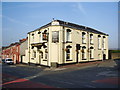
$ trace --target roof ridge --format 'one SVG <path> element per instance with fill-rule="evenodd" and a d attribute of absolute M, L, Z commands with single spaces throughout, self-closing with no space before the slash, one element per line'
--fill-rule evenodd
<path fill-rule="evenodd" d="M 107 35 L 109 35 L 105 33 L 90 27 L 85 26 L 74 23 L 69 22 L 58 19 L 54 20 L 53 20 L 47 24 L 40 27 L 34 30 L 35 31 L 39 29 L 40 29 L 50 26 L 53 21 L 57 21 L 61 24 L 59 25 L 66 26 L 73 28 L 79 29 L 90 32 L 101 34 Z M 31 32 L 33 32 L 32 30 Z M 29 31 L 28 33 L 30 33 Z"/>

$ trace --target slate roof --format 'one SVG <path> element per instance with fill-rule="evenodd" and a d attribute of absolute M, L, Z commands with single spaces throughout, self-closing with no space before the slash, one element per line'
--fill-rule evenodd
<path fill-rule="evenodd" d="M 102 32 L 92 28 L 80 25 L 68 22 L 67 22 L 60 20 L 55 20 L 53 21 L 58 21 L 61 27 L 62 26 L 69 27 L 75 29 L 86 31 L 95 33 L 100 34 L 107 35 L 108 37 L 108 34 Z M 52 22 L 49 23 L 39 28 L 34 30 L 35 31 L 40 29 L 47 28 L 49 25 L 50 27 Z M 33 32 L 32 30 L 31 32 Z M 29 31 L 28 33 L 30 33 Z"/>

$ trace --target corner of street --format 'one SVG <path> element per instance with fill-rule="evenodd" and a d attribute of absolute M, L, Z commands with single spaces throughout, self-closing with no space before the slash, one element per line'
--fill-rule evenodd
<path fill-rule="evenodd" d="M 120 86 L 120 81 L 119 83 L 120 77 L 118 73 L 119 71 L 117 64 L 115 61 L 116 60 L 107 60 L 105 61 L 98 61 L 94 62 L 82 63 L 67 65 L 56 68 L 51 68 L 40 66 L 31 66 L 23 64 L 9 65 L 5 64 L 1 64 L 2 66 L 2 88 L 63 88 L 67 89 L 74 88 L 118 88 L 119 84 Z"/>

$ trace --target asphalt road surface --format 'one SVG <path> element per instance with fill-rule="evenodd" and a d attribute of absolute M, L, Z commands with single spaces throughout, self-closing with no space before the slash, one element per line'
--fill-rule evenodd
<path fill-rule="evenodd" d="M 82 63 L 82 67 L 80 64 L 78 65 L 69 66 L 57 68 L 46 68 L 33 66 L 21 65 L 12 65 L 0 64 L 2 67 L 2 85 L 1 83 L 2 88 L 59 88 L 57 89 L 62 88 L 68 89 L 73 88 L 118 88 L 119 84 L 120 86 L 120 81 L 119 83 L 120 77 L 118 73 L 118 70 L 114 61 L 112 60 L 107 61 L 101 62 L 97 64 L 89 64 L 86 66 L 85 67 Z"/>

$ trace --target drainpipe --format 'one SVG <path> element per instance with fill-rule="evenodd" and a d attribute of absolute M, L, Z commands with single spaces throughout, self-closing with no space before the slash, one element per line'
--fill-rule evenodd
<path fill-rule="evenodd" d="M 30 64 L 30 32 L 29 34 L 29 44 L 28 42 L 29 48 L 29 52 L 28 50 L 29 54 L 29 66 Z"/>
<path fill-rule="evenodd" d="M 47 60 L 48 65 L 48 67 L 50 62 L 49 53 L 49 29 L 48 27 L 47 39 L 47 56 L 48 62 Z"/>
<path fill-rule="evenodd" d="M 65 58 L 64 60 L 65 56 L 64 54 L 66 54 L 64 52 L 65 46 L 64 42 L 65 44 L 65 30 L 63 25 L 63 63 L 65 63 Z"/>
<path fill-rule="evenodd" d="M 88 36 L 87 34 L 88 40 L 88 62 L 89 60 L 89 32 L 87 32 Z"/>

